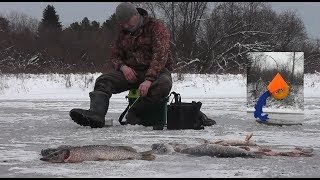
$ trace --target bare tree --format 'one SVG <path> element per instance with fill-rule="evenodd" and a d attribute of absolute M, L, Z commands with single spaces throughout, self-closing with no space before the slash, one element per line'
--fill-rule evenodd
<path fill-rule="evenodd" d="M 302 46 L 304 42 L 307 38 L 303 21 L 298 17 L 296 12 L 292 11 L 285 11 L 279 15 L 278 21 L 278 25 L 276 27 L 277 31 L 281 32 L 285 32 L 280 36 L 276 37 L 278 38 L 278 42 L 280 45 L 280 51 L 300 51 Z"/>
<path fill-rule="evenodd" d="M 274 49 L 273 45 L 269 43 L 266 39 L 277 35 L 277 32 L 259 30 L 256 25 L 257 20 L 254 20 L 250 17 L 254 15 L 255 18 L 259 18 L 258 14 L 262 11 L 265 11 L 263 3 L 250 3 L 250 8 L 241 3 L 231 2 L 225 2 L 217 5 L 212 11 L 210 19 L 205 22 L 205 31 L 203 34 L 202 41 L 204 45 L 204 54 L 203 59 L 205 59 L 202 66 L 206 67 L 203 71 L 210 72 L 224 72 L 236 68 L 240 71 L 245 71 L 246 63 L 247 59 L 245 55 L 249 52 L 266 51 L 270 51 Z"/>
<path fill-rule="evenodd" d="M 29 31 L 33 33 L 36 33 L 38 29 L 39 23 L 40 23 L 39 20 L 38 20 L 27 15 L 21 12 L 13 11 L 12 11 L 6 15 L 6 17 L 10 23 L 9 22 L 10 30 L 17 33 L 19 33 Z"/>
<path fill-rule="evenodd" d="M 302 52 L 304 52 L 304 58 L 305 56 L 304 62 L 305 72 L 308 73 L 313 73 L 316 71 L 320 72 L 320 39 L 309 39 L 305 41 L 302 48 Z"/>

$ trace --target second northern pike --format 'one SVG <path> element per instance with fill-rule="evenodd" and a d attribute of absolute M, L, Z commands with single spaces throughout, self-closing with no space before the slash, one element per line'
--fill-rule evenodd
<path fill-rule="evenodd" d="M 255 153 L 250 151 L 248 151 L 239 147 L 227 146 L 216 144 L 204 144 L 191 147 L 186 147 L 188 146 L 184 144 L 172 143 L 164 143 L 162 144 L 153 144 L 152 147 L 153 151 L 158 154 L 172 154 L 173 150 L 176 152 L 193 155 L 196 156 L 201 156 L 222 157 L 229 158 L 236 157 L 250 157 L 254 158 L 257 157 L 261 157 L 261 155 Z"/>
<path fill-rule="evenodd" d="M 237 147 L 231 146 L 225 146 L 217 144 L 203 144 L 197 146 L 183 149 L 179 152 L 182 153 L 189 154 L 197 156 L 202 156 L 221 157 L 226 158 L 243 157 L 247 157 L 254 158 L 261 157 L 261 155 L 259 155 L 250 151 Z"/>
<path fill-rule="evenodd" d="M 112 161 L 119 160 L 134 160 L 132 159 L 141 160 L 154 160 L 156 156 L 152 155 L 153 151 L 137 152 L 134 148 L 127 146 L 120 146 L 98 145 L 89 145 L 85 146 L 74 146 L 76 147 L 68 146 L 61 146 L 56 149 L 52 148 L 40 151 L 43 156 L 40 160 L 49 162 L 58 163 L 71 163 L 87 161 L 95 161 L 108 160 Z"/>

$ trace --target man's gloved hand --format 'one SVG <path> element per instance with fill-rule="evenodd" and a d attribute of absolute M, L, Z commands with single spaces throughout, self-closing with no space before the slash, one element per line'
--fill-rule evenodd
<path fill-rule="evenodd" d="M 125 65 L 123 65 L 120 69 L 123 73 L 126 79 L 131 83 L 135 83 L 137 80 L 137 73 L 131 68 Z"/>
<path fill-rule="evenodd" d="M 152 83 L 151 81 L 147 80 L 144 81 L 144 82 L 140 84 L 139 89 L 140 96 L 142 97 L 146 96 L 150 87 Z"/>

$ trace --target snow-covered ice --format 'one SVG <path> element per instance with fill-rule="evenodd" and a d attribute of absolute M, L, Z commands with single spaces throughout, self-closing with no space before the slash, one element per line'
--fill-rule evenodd
<path fill-rule="evenodd" d="M 203 130 L 171 130 L 153 131 L 152 127 L 134 126 L 130 125 L 122 126 L 116 120 L 127 105 L 126 96 L 127 92 L 115 95 L 111 98 L 109 110 L 106 119 L 113 120 L 114 126 L 110 128 L 92 129 L 88 127 L 79 126 L 71 120 L 68 114 L 71 108 L 88 108 L 89 104 L 88 92 L 92 90 L 95 78 L 100 75 L 99 74 L 69 75 L 48 74 L 40 75 L 0 75 L 0 128 L 1 132 L 0 141 L 0 177 L 320 177 L 320 169 L 318 165 L 320 145 L 319 137 L 320 133 L 320 74 L 305 74 L 305 81 L 304 120 L 302 126 L 267 126 L 247 119 L 246 98 L 246 77 L 241 75 L 186 75 L 182 80 L 178 80 L 177 74 L 173 75 L 174 83 L 173 90 L 181 93 L 183 101 L 200 100 L 203 104 L 201 110 L 218 123 L 213 126 L 207 127 Z M 288 147 L 301 146 L 314 148 L 315 157 L 265 157 L 261 159 L 196 157 L 183 154 L 173 155 L 157 155 L 156 160 L 152 161 L 132 160 L 116 161 L 87 162 L 72 164 L 55 164 L 39 161 L 41 149 L 65 144 L 74 145 L 102 144 L 119 145 L 129 145 L 140 151 L 150 150 L 152 143 L 167 142 L 173 141 L 189 144 L 201 143 L 203 139 L 211 140 L 220 139 L 242 139 L 253 131 L 252 140 L 260 144 Z"/>

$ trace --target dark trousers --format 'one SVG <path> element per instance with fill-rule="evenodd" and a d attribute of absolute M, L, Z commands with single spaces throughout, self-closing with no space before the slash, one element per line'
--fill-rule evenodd
<path fill-rule="evenodd" d="M 97 78 L 94 87 L 94 91 L 100 91 L 104 92 L 109 95 L 116 94 L 132 89 L 138 89 L 140 84 L 145 81 L 145 75 L 146 71 L 136 71 L 138 75 L 137 74 L 137 79 L 138 79 L 136 83 L 129 83 L 125 78 L 125 77 L 121 71 L 113 71 L 102 75 Z M 144 97 L 140 97 L 131 110 L 139 110 L 143 111 L 143 109 L 151 104 L 156 103 L 162 100 L 169 95 L 172 87 L 172 80 L 171 73 L 165 68 L 159 75 L 157 79 L 153 81 L 150 87 L 146 96 Z"/>

